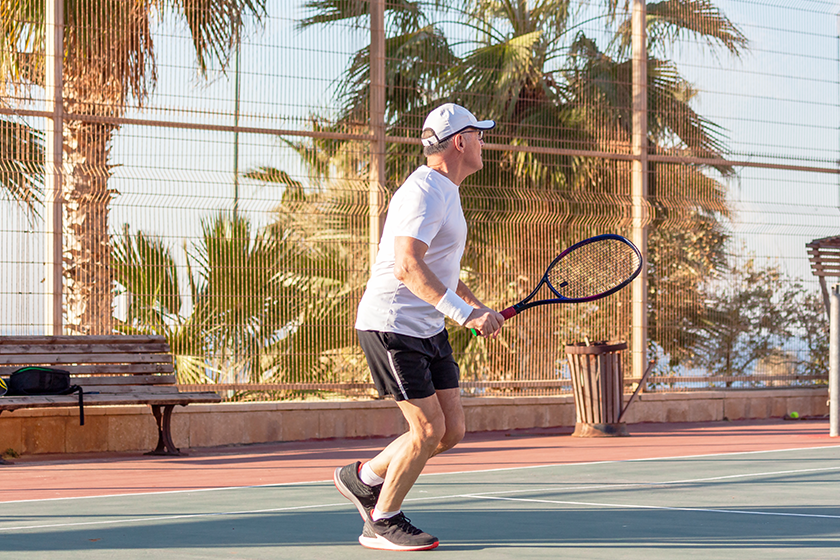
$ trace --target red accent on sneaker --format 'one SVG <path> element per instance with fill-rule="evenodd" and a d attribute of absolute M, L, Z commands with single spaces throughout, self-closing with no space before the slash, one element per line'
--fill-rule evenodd
<path fill-rule="evenodd" d="M 363 547 L 376 550 L 405 551 L 418 551 L 431 550 L 437 548 L 440 543 L 436 541 L 427 545 L 413 546 L 397 545 L 377 535 L 370 537 L 363 534 L 359 538 L 359 542 Z"/>

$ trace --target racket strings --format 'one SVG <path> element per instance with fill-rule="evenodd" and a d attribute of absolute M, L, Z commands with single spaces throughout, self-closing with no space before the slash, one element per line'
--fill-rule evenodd
<path fill-rule="evenodd" d="M 606 239 L 578 247 L 558 260 L 546 274 L 546 278 L 551 288 L 561 296 L 571 299 L 592 298 L 609 291 L 622 283 L 633 275 L 640 265 L 640 261 L 635 251 L 624 242 L 613 239 Z"/>

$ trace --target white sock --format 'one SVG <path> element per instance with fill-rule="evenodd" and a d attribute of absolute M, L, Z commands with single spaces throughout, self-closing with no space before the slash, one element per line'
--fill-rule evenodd
<path fill-rule="evenodd" d="M 392 512 L 384 512 L 376 508 L 372 511 L 371 517 L 373 521 L 378 521 L 384 519 L 388 519 L 397 515 L 401 512 L 400 511 Z"/>
<path fill-rule="evenodd" d="M 372 469 L 369 462 L 365 462 L 360 471 L 359 476 L 362 482 L 369 486 L 376 486 L 384 483 L 384 479 L 376 474 Z"/>

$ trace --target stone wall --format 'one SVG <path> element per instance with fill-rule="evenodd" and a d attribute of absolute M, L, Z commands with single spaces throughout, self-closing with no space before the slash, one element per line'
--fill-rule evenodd
<path fill-rule="evenodd" d="M 361 402 L 297 402 L 227 403 L 177 407 L 172 416 L 172 438 L 178 447 L 189 448 L 304 440 L 398 435 L 406 429 L 400 412 L 392 401 L 365 401 Z M 0 416 L 0 452 L 11 449 L 20 454 L 150 451 L 157 443 L 157 429 L 149 407 L 143 406 L 85 407 L 86 426 L 78 426 L 78 408 L 34 409 L 5 412 Z M 624 419 L 628 424 L 647 422 L 693 422 L 781 417 L 794 410 L 803 416 L 828 415 L 827 389 L 773 389 L 759 390 L 642 394 L 634 402 Z M 554 397 L 464 398 L 467 432 L 574 426 L 575 412 L 572 396 Z"/>

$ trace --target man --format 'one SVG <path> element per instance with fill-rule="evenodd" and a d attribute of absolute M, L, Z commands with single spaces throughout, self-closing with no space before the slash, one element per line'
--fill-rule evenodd
<path fill-rule="evenodd" d="M 421 138 L 428 164 L 419 167 L 395 193 L 390 203 L 377 258 L 358 311 L 356 330 L 379 394 L 393 396 L 410 429 L 363 466 L 360 461 L 335 470 L 334 479 L 337 489 L 356 505 L 365 523 L 359 542 L 369 548 L 392 550 L 426 550 L 438 547 L 438 539 L 413 526 L 401 511 L 401 504 L 429 458 L 451 448 L 462 439 L 466 427 L 460 398 L 459 369 L 453 358 L 444 322 L 445 315 L 484 336 L 496 337 L 505 319 L 498 313 L 482 304 L 460 279 L 460 261 L 466 244 L 467 226 L 461 206 L 459 187 L 464 179 L 482 168 L 483 132 L 496 126 L 492 120 L 479 121 L 465 108 L 448 102 L 430 113 L 424 123 Z"/>

